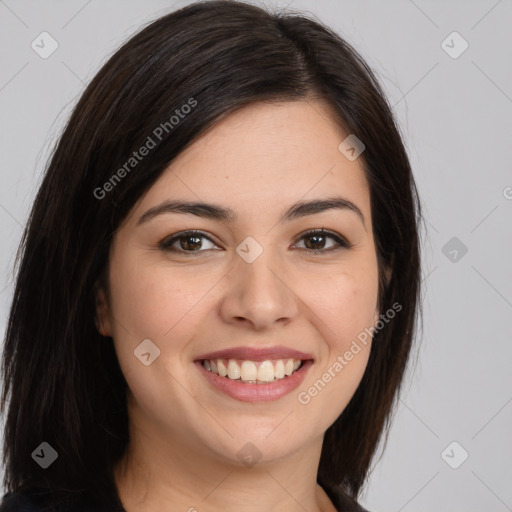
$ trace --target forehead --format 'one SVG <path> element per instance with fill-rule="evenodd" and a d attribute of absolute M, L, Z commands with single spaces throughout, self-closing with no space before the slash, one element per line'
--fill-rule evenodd
<path fill-rule="evenodd" d="M 136 211 L 153 206 L 158 202 L 170 199 L 184 199 L 218 203 L 231 207 L 243 216 L 281 211 L 287 205 L 300 200 L 323 198 L 341 195 L 357 204 L 370 217 L 369 192 L 361 158 L 351 161 L 337 148 L 348 135 L 334 119 L 332 112 L 324 102 L 312 100 L 274 103 L 256 103 L 245 107 L 228 116 L 208 130 L 177 157 L 143 197 Z"/>

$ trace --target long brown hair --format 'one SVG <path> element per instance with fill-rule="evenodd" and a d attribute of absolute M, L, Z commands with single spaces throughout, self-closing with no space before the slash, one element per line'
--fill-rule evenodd
<path fill-rule="evenodd" d="M 95 327 L 95 287 L 106 269 L 112 236 L 134 204 L 155 181 L 178 154 L 219 119 L 250 103 L 266 100 L 300 100 L 315 97 L 327 101 L 341 126 L 366 144 L 361 159 L 370 187 L 373 226 L 379 266 L 379 306 L 384 312 L 398 302 L 403 309 L 375 335 L 367 367 L 359 387 L 342 414 L 326 432 L 317 478 L 331 498 L 339 491 L 356 498 L 365 481 L 378 444 L 387 427 L 402 382 L 412 344 L 419 311 L 420 271 L 418 226 L 420 208 L 407 154 L 390 108 L 376 78 L 359 54 L 333 30 L 299 13 L 270 12 L 242 2 L 219 0 L 198 2 L 157 19 L 125 43 L 98 72 L 79 100 L 50 160 L 36 198 L 17 255 L 17 279 L 7 327 L 2 363 L 4 379 L 1 408 L 3 414 L 8 403 L 4 440 L 5 487 L 9 491 L 43 487 L 59 497 L 113 483 L 113 469 L 128 444 L 128 420 L 125 401 L 126 384 L 111 343 L 100 336 Z M 127 175 L 110 187 L 104 186 L 145 142 L 150 134 L 192 98 L 197 104 Z M 34 463 L 31 453 L 44 440 L 59 453 L 58 461 L 45 470 Z"/>

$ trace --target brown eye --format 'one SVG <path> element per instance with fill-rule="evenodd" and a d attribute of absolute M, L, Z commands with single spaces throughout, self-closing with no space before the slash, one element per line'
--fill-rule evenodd
<path fill-rule="evenodd" d="M 167 251 L 182 252 L 186 252 L 190 253 L 199 252 L 210 249 L 209 247 L 203 248 L 204 243 L 203 240 L 206 240 L 214 246 L 216 245 L 202 232 L 190 231 L 176 234 L 164 240 L 160 244 L 160 248 Z"/>
<path fill-rule="evenodd" d="M 314 234 L 306 236 L 305 240 L 309 241 L 309 243 L 305 243 L 306 248 L 315 250 L 324 249 L 325 247 L 326 239 L 329 238 L 324 235 Z"/>
<path fill-rule="evenodd" d="M 195 235 L 186 235 L 188 236 L 183 236 L 178 239 L 180 243 L 180 249 L 189 250 L 197 250 L 201 248 L 202 244 L 201 237 L 199 237 Z"/>
<path fill-rule="evenodd" d="M 301 236 L 300 240 L 305 240 L 304 244 L 304 248 L 317 253 L 323 253 L 342 248 L 350 248 L 351 244 L 342 237 L 334 233 L 322 230 L 314 230 L 306 233 Z M 334 243 L 331 242 L 327 248 L 326 245 L 329 240 L 334 241 Z"/>

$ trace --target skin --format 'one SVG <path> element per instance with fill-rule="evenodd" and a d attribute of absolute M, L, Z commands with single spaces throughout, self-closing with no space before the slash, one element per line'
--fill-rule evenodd
<path fill-rule="evenodd" d="M 115 236 L 111 247 L 107 289 L 98 291 L 98 324 L 103 334 L 113 337 L 117 356 L 129 387 L 127 399 L 130 423 L 130 443 L 126 454 L 115 470 L 117 489 L 127 512 L 178 510 L 189 511 L 332 511 L 336 509 L 316 481 L 324 432 L 338 418 L 357 388 L 367 364 L 371 341 L 306 405 L 298 402 L 297 394 L 313 385 L 348 349 L 359 333 L 377 322 L 378 268 L 372 229 L 369 189 L 360 158 L 350 162 L 337 148 L 347 135 L 334 120 L 327 106 L 319 100 L 289 102 L 252 104 L 223 119 L 180 154 L 133 208 Z M 314 363 L 300 387 L 274 402 L 244 403 L 221 394 L 206 381 L 192 361 L 202 354 L 236 346 L 269 347 L 281 344 L 313 355 Z M 168 199 L 202 201 L 232 208 L 239 218 L 232 224 L 182 213 L 164 213 L 138 226 L 137 221 L 144 212 Z M 354 203 L 362 212 L 365 224 L 353 210 L 333 209 L 280 223 L 281 213 L 298 200 L 324 199 L 338 195 Z M 186 251 L 188 241 L 197 254 L 172 252 L 159 248 L 160 241 L 187 229 L 202 230 L 210 239 L 176 241 L 174 247 Z M 143 339 L 150 339 L 160 350 L 160 356 L 147 367 L 132 353 Z M 234 249 L 249 235 L 263 248 L 263 253 L 252 263 L 245 262 Z M 302 238 L 304 231 L 323 228 L 337 233 L 353 244 L 351 248 L 338 247 L 334 239 Z M 250 441 L 262 455 L 250 468 L 241 463 L 236 453 Z M 315 255 L 313 248 L 325 251 Z"/>

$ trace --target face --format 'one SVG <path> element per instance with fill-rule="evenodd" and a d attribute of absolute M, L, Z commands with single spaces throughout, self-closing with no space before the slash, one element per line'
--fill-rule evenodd
<path fill-rule="evenodd" d="M 368 361 L 371 339 L 363 343 L 356 337 L 377 322 L 378 266 L 372 230 L 369 189 L 360 159 L 351 161 L 337 148 L 348 135 L 335 123 L 326 105 L 318 101 L 251 104 L 221 121 L 178 156 L 131 211 L 114 237 L 110 253 L 108 294 L 101 292 L 98 313 L 104 333 L 113 337 L 116 353 L 129 387 L 128 398 L 130 421 L 143 434 L 158 440 L 163 450 L 181 449 L 239 465 L 243 455 L 262 462 L 280 459 L 319 439 L 345 408 L 360 382 Z M 177 201 L 213 205 L 177 208 Z"/>

